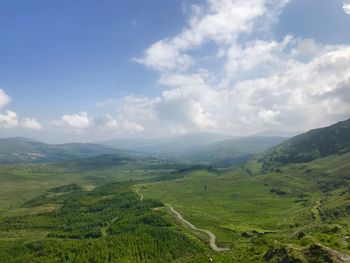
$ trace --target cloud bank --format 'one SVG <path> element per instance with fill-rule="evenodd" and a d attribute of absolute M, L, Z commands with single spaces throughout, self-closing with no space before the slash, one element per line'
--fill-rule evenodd
<path fill-rule="evenodd" d="M 271 37 L 273 28 L 288 2 L 287 0 L 207 0 L 203 6 L 192 5 L 187 24 L 178 34 L 158 40 L 146 49 L 142 55 L 133 59 L 133 61 L 159 73 L 158 85 L 164 89 L 159 96 L 127 96 L 98 103 L 98 107 L 113 108 L 113 113 L 100 118 L 89 118 L 86 113 L 62 116 L 61 125 L 82 131 L 109 132 L 116 134 L 138 134 L 158 136 L 171 135 L 207 131 L 238 135 L 247 135 L 269 130 L 294 131 L 305 130 L 329 124 L 350 117 L 349 99 L 350 65 L 350 47 L 343 45 L 326 45 L 318 43 L 313 39 L 287 35 L 282 39 L 278 40 Z"/>
<path fill-rule="evenodd" d="M 350 15 L 350 3 L 348 2 L 344 2 L 343 5 L 343 9 L 346 14 Z"/>
<path fill-rule="evenodd" d="M 151 97 L 130 95 L 120 98 L 111 98 L 96 105 L 101 109 L 106 109 L 106 115 L 94 117 L 85 111 L 64 115 L 49 124 L 53 129 L 80 134 L 139 135 L 164 136 L 206 131 L 237 135 L 247 135 L 269 130 L 292 132 L 305 130 L 330 124 L 350 117 L 350 45 L 329 45 L 318 43 L 313 39 L 287 35 L 280 39 L 273 38 L 273 29 L 289 0 L 207 0 L 203 6 L 193 5 L 189 14 L 187 25 L 177 34 L 158 40 L 147 48 L 137 57 L 133 57 L 133 61 L 157 72 L 159 76 L 157 85 L 162 88 L 160 95 Z M 43 126 L 34 119 L 24 118 L 20 121 L 15 113 L 7 110 L 0 115 L 0 127 L 14 127 L 19 125 L 23 127 L 38 130 Z M 5 107 L 12 100 L 0 89 L 0 107 Z M 343 8 L 346 13 L 350 13 L 349 4 L 344 3 Z"/>
<path fill-rule="evenodd" d="M 16 112 L 9 110 L 7 110 L 3 111 L 2 108 L 6 107 L 12 101 L 11 97 L 7 95 L 3 89 L 0 89 L 0 129 L 10 129 L 18 127 L 30 130 L 40 130 L 42 129 L 42 125 L 34 118 L 22 117 L 24 118 L 19 118 Z"/>
<path fill-rule="evenodd" d="M 137 62 L 160 73 L 159 83 L 166 88 L 158 98 L 125 98 L 119 112 L 123 117 L 141 125 L 147 130 L 163 133 L 169 132 L 173 134 L 202 131 L 211 131 L 241 135 L 245 135 L 267 130 L 299 131 L 329 124 L 350 117 L 349 101 L 343 95 L 350 92 L 348 84 L 350 77 L 350 47 L 342 45 L 322 45 L 311 39 L 305 39 L 287 35 L 280 41 L 269 37 L 271 29 L 288 1 L 280 0 L 208 0 L 205 6 L 193 6 L 188 25 L 177 35 L 159 40 L 149 47 L 140 58 L 133 59 Z M 344 11 L 349 7 L 344 3 Z"/>

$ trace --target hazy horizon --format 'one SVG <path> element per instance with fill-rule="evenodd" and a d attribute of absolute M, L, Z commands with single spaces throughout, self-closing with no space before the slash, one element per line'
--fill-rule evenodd
<path fill-rule="evenodd" d="M 107 1 L 102 3 L 95 1 L 14 1 L 1 2 L 0 15 L 0 33 L 2 37 L 0 48 L 0 137 L 27 137 L 49 142 L 92 142 L 123 138 L 161 138 L 208 132 L 233 136 L 246 136 L 274 131 L 294 134 L 314 128 L 326 126 L 350 118 L 350 37 L 348 30 L 350 23 L 350 1 L 311 0 L 306 2 L 301 0 L 256 0 L 234 1 L 230 0 L 150 1 Z"/>

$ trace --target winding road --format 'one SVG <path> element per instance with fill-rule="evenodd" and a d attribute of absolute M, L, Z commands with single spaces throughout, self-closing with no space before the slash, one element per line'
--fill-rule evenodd
<path fill-rule="evenodd" d="M 171 212 L 176 215 L 177 219 L 179 220 L 193 230 L 198 231 L 204 233 L 209 236 L 210 242 L 210 246 L 212 249 L 213 250 L 217 252 L 227 251 L 230 249 L 228 248 L 222 248 L 217 246 L 216 241 L 216 237 L 213 233 L 208 230 L 198 228 L 195 226 L 190 222 L 183 218 L 183 216 L 173 208 L 174 207 L 169 204 L 166 204 L 166 206 L 168 206 Z M 141 203 L 142 202 L 144 197 L 139 191 L 140 190 L 139 188 L 135 190 L 135 191 L 140 198 Z"/>
<path fill-rule="evenodd" d="M 139 195 L 141 203 L 142 202 L 144 197 L 143 194 L 142 194 L 138 191 L 141 189 L 137 188 L 135 191 L 137 195 Z"/>
<path fill-rule="evenodd" d="M 183 216 L 173 208 L 170 204 L 166 204 L 169 208 L 176 216 L 179 220 L 192 229 L 196 231 L 199 231 L 208 235 L 210 239 L 210 246 L 212 249 L 213 250 L 217 252 L 227 251 L 230 249 L 228 248 L 222 248 L 217 246 L 216 241 L 216 236 L 211 232 L 207 230 L 198 228 L 195 226 L 190 222 L 183 218 Z"/>

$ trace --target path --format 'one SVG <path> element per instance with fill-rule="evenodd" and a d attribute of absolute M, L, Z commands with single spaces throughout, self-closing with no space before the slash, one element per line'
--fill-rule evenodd
<path fill-rule="evenodd" d="M 311 212 L 313 216 L 316 223 L 321 223 L 321 217 L 320 213 L 321 207 L 321 202 L 319 201 L 314 202 L 316 203 L 315 206 L 314 205 L 311 209 Z"/>
<path fill-rule="evenodd" d="M 138 196 L 139 194 L 140 200 L 142 202 L 144 197 L 142 193 L 139 192 L 140 188 L 138 188 L 134 191 L 137 193 Z"/>
<path fill-rule="evenodd" d="M 169 208 L 176 216 L 179 220 L 192 229 L 196 231 L 198 231 L 204 233 L 208 235 L 210 239 L 210 246 L 213 250 L 217 252 L 227 251 L 230 249 L 228 248 L 222 248 L 217 246 L 216 241 L 216 237 L 213 233 L 208 230 L 198 228 L 191 223 L 185 219 L 184 219 L 182 215 L 173 208 L 170 204 L 166 204 Z M 139 191 L 141 189 L 137 188 L 135 191 L 139 196 L 140 197 L 140 201 L 142 202 L 144 197 Z"/>
<path fill-rule="evenodd" d="M 211 232 L 207 230 L 198 228 L 191 223 L 185 219 L 184 219 L 182 215 L 173 208 L 170 204 L 166 204 L 170 209 L 176 216 L 179 220 L 192 229 L 196 231 L 199 231 L 204 233 L 208 235 L 210 239 L 210 246 L 213 250 L 217 252 L 227 251 L 230 249 L 228 248 L 221 248 L 217 246 L 216 241 L 216 236 Z"/>

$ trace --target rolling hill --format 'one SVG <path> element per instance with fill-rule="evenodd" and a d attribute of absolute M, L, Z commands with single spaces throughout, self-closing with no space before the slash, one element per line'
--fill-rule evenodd
<path fill-rule="evenodd" d="M 232 136 L 210 133 L 195 133 L 172 138 L 158 138 L 148 139 L 144 138 L 126 139 L 120 139 L 107 141 L 98 143 L 100 144 L 119 149 L 135 151 L 154 154 L 182 154 L 198 150 L 211 144 L 231 138 Z"/>
<path fill-rule="evenodd" d="M 226 167 L 240 165 L 244 163 L 248 160 L 253 158 L 257 154 L 262 152 L 270 148 L 279 144 L 287 139 L 283 137 L 247 137 L 243 138 L 239 138 L 227 140 L 222 141 L 211 144 L 196 151 L 182 157 L 192 161 L 193 162 L 205 163 L 221 167 Z"/>
<path fill-rule="evenodd" d="M 303 134 L 294 137 L 271 149 L 265 153 L 261 160 L 263 163 L 271 165 L 272 163 L 279 164 L 303 163 L 332 155 L 340 155 L 350 151 L 350 119 L 324 128 L 315 129 Z"/>
<path fill-rule="evenodd" d="M 105 154 L 120 154 L 125 152 L 105 146 L 94 144 L 73 143 L 57 145 L 48 144 L 26 138 L 10 138 L 0 139 L 0 163 L 28 163 L 49 162 L 53 162 L 77 158 L 81 158 L 97 156 Z"/>

